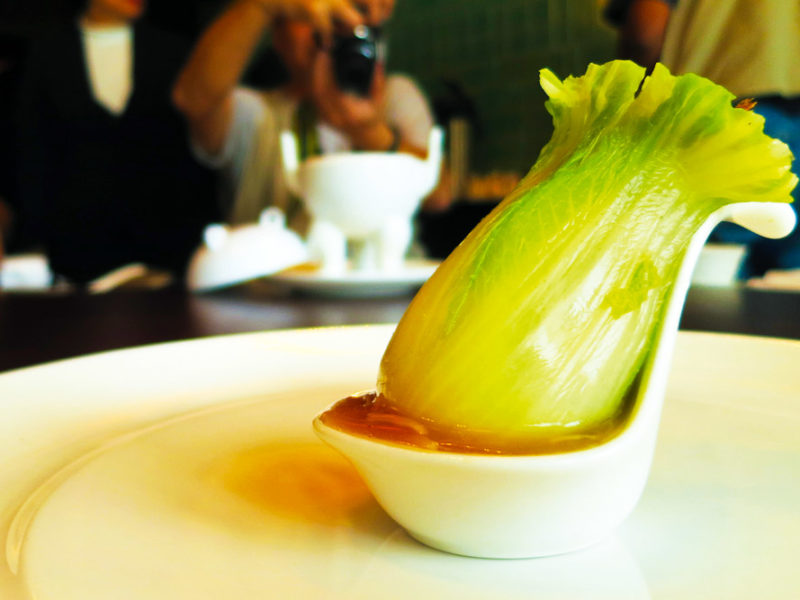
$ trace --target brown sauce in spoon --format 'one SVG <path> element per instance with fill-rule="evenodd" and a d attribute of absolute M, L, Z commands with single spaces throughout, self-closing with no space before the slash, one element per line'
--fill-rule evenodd
<path fill-rule="evenodd" d="M 428 450 L 458 453 L 497 455 L 532 455 L 561 453 L 587 449 L 608 441 L 620 432 L 627 420 L 629 402 L 623 403 L 626 408 L 613 418 L 599 424 L 591 429 L 572 433 L 565 433 L 563 428 L 551 435 L 543 434 L 534 438 L 519 439 L 490 436 L 485 432 L 445 427 L 404 415 L 385 401 L 375 391 L 346 397 L 320 416 L 325 425 L 344 432 L 371 439 Z"/>

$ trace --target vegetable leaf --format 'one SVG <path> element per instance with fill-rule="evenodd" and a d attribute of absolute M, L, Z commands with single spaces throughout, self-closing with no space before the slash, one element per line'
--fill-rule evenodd
<path fill-rule="evenodd" d="M 382 359 L 377 390 L 390 405 L 408 416 L 460 430 L 480 431 L 489 439 L 536 439 L 544 436 L 581 434 L 606 425 L 625 411 L 624 401 L 649 352 L 669 294 L 691 237 L 714 211 L 729 203 L 743 201 L 788 202 L 797 179 L 790 171 L 792 156 L 786 145 L 763 134 L 763 117 L 731 105 L 733 94 L 696 75 L 674 76 L 661 64 L 642 82 L 645 70 L 628 61 L 615 61 L 589 67 L 584 76 L 559 80 L 549 69 L 541 72 L 541 85 L 549 97 L 546 106 L 554 121 L 554 135 L 518 188 L 478 225 L 421 289 L 402 319 Z"/>

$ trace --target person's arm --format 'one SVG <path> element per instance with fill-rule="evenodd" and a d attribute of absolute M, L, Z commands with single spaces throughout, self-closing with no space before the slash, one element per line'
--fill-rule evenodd
<path fill-rule="evenodd" d="M 670 3 L 666 0 L 632 0 L 625 19 L 620 30 L 618 54 L 620 58 L 629 59 L 651 70 L 659 60 L 671 11 Z"/>
<path fill-rule="evenodd" d="M 389 123 L 398 131 L 401 138 L 400 151 L 404 151 L 424 157 L 427 153 L 431 131 L 435 124 L 435 118 L 430 104 L 425 94 L 415 81 L 408 76 L 395 74 L 387 77 L 384 115 Z"/>
<path fill-rule="evenodd" d="M 173 90 L 173 103 L 186 116 L 194 142 L 211 155 L 218 152 L 223 145 L 232 117 L 233 106 L 232 95 L 252 54 L 266 29 L 280 16 L 307 19 L 324 34 L 330 31 L 333 18 L 355 26 L 362 18 L 348 0 L 235 0 L 201 37 L 179 77 Z"/>

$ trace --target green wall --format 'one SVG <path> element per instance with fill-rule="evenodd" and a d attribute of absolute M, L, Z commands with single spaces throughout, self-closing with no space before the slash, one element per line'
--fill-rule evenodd
<path fill-rule="evenodd" d="M 543 106 L 545 97 L 538 84 L 538 70 L 546 66 L 562 77 L 571 74 L 581 74 L 589 62 L 603 62 L 614 57 L 614 33 L 601 23 L 600 8 L 601 0 L 398 0 L 389 32 L 389 70 L 407 73 L 418 81 L 432 100 L 443 93 L 442 80 L 458 81 L 476 106 L 485 134 L 474 136 L 471 161 L 473 172 L 484 173 L 494 170 L 514 170 L 524 173 L 534 162 L 542 145 L 548 140 L 552 129 L 550 118 Z"/>

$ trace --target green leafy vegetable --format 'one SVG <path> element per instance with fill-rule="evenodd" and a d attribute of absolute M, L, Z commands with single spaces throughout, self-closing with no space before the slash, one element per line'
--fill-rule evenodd
<path fill-rule="evenodd" d="M 541 71 L 541 83 L 550 100 L 545 104 L 554 121 L 554 135 L 518 188 L 495 209 L 448 258 L 418 294 L 401 321 L 383 357 L 377 389 L 387 403 L 407 416 L 453 428 L 482 432 L 489 439 L 524 439 L 589 432 L 615 419 L 649 351 L 670 290 L 691 237 L 715 209 L 737 201 L 788 202 L 797 178 L 790 172 L 791 153 L 783 143 L 765 136 L 761 116 L 732 106 L 732 93 L 694 74 L 674 77 L 660 64 L 641 86 L 644 70 L 625 60 L 590 66 L 585 75 L 561 81 L 548 70 Z"/>

